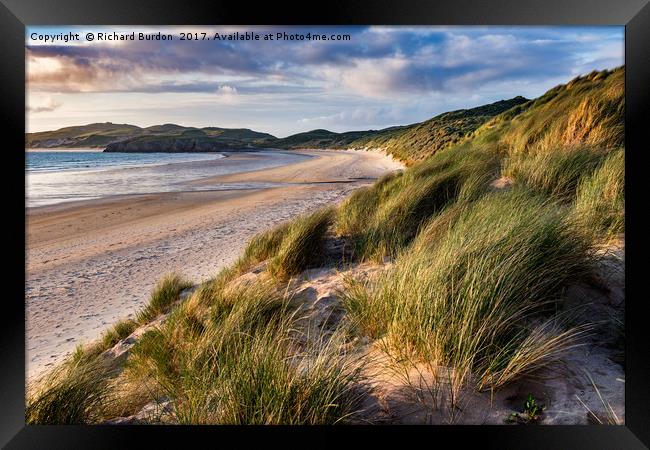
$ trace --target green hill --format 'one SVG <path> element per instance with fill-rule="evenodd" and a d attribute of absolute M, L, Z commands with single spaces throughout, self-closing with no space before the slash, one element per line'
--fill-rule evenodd
<path fill-rule="evenodd" d="M 497 102 L 469 109 L 446 112 L 424 122 L 403 126 L 397 126 L 379 130 L 356 131 L 341 133 L 335 133 L 327 130 L 319 129 L 293 135 L 286 138 L 278 139 L 272 142 L 273 147 L 290 149 L 307 148 L 380 148 L 397 158 L 410 164 L 430 156 L 439 150 L 454 144 L 473 132 L 489 120 L 511 108 L 529 102 L 523 97 L 519 96 L 512 99 Z"/>
<path fill-rule="evenodd" d="M 359 139 L 369 134 L 375 133 L 375 131 L 354 131 L 341 133 L 337 133 L 327 130 L 321 129 L 317 129 L 311 131 L 295 134 L 285 138 L 278 139 L 272 142 L 273 146 L 280 148 L 292 149 L 305 148 L 345 148 L 351 145 Z"/>
<path fill-rule="evenodd" d="M 513 107 L 526 103 L 528 100 L 520 96 L 507 100 L 503 100 L 474 108 L 447 112 L 423 122 L 404 127 L 392 128 L 369 134 L 351 143 L 352 146 L 360 147 L 381 148 L 401 160 L 410 163 L 424 159 L 440 150 L 456 143 L 474 131 L 486 122 L 501 113 Z"/>
<path fill-rule="evenodd" d="M 25 141 L 26 148 L 77 148 L 81 147 L 100 148 L 106 148 L 110 151 L 165 151 L 189 151 L 193 148 L 211 147 L 220 148 L 234 148 L 260 144 L 276 138 L 270 134 L 257 132 L 247 129 L 233 129 L 210 127 L 203 128 L 187 127 L 174 124 L 164 124 L 143 128 L 132 125 L 106 122 L 63 128 L 53 131 L 30 133 L 26 134 Z"/>
<path fill-rule="evenodd" d="M 25 144 L 26 148 L 53 148 L 62 147 L 66 148 L 75 147 L 103 147 L 109 143 L 114 142 L 141 134 L 145 131 L 141 128 L 133 125 L 125 124 L 114 124 L 110 122 L 104 123 L 96 123 L 79 126 L 66 127 L 54 131 L 50 131 L 31 133 L 27 133 L 25 137 Z"/>

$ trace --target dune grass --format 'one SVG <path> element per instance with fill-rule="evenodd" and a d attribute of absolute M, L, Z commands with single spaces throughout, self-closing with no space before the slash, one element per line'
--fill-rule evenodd
<path fill-rule="evenodd" d="M 76 355 L 70 358 L 64 363 L 58 366 L 36 385 L 29 388 L 26 405 L 25 418 L 27 424 L 87 424 L 96 422 L 101 418 L 108 394 L 108 371 L 97 356 L 85 357 L 78 351 Z"/>
<path fill-rule="evenodd" d="M 386 199 L 390 197 L 401 176 L 403 176 L 404 171 L 396 171 L 385 175 L 378 179 L 372 186 L 360 188 L 356 190 L 343 202 L 341 207 L 337 210 L 336 225 L 336 230 L 339 234 L 346 235 L 352 235 L 359 234 L 364 231 L 368 219 L 373 215 L 376 210 Z"/>
<path fill-rule="evenodd" d="M 125 319 L 118 322 L 101 336 L 101 348 L 104 350 L 112 347 L 121 340 L 129 336 L 139 325 L 138 321 L 131 319 Z"/>
<path fill-rule="evenodd" d="M 510 153 L 548 153 L 560 148 L 571 148 L 579 146 L 597 147 L 607 149 L 624 146 L 624 67 L 610 71 L 595 72 L 575 78 L 566 84 L 555 87 L 531 103 L 517 115 L 506 120 L 496 127 L 500 142 L 507 147 Z M 497 116 L 492 123 L 485 124 L 486 130 L 502 119 Z"/>
<path fill-rule="evenodd" d="M 352 196 L 342 204 L 338 212 L 337 231 L 340 235 L 347 236 L 352 242 L 355 256 L 360 259 L 381 259 L 385 256 L 393 257 L 415 237 L 424 222 L 456 200 L 471 200 L 486 191 L 490 180 L 498 173 L 499 161 L 498 154 L 492 149 L 461 146 L 439 152 L 424 162 L 409 169 L 402 174 L 386 177 L 371 187 Z"/>
<path fill-rule="evenodd" d="M 145 333 L 130 352 L 124 371 L 111 369 L 97 351 L 88 352 L 79 347 L 76 353 L 32 388 L 27 402 L 26 421 L 33 424 L 92 424 L 110 418 L 112 411 L 135 411 L 144 404 L 166 396 L 174 401 L 173 418 L 180 424 L 333 424 L 354 416 L 360 400 L 359 382 L 361 378 L 359 358 L 341 352 L 341 345 L 346 333 L 339 332 L 327 339 L 306 340 L 299 326 L 299 312 L 271 281 L 248 284 L 233 283 L 228 271 L 224 274 L 176 306 L 164 324 Z M 169 292 L 170 276 L 160 282 L 155 292 Z"/>
<path fill-rule="evenodd" d="M 281 280 L 285 280 L 310 267 L 316 266 L 324 261 L 325 253 L 326 233 L 333 221 L 334 213 L 333 208 L 324 208 L 310 214 L 299 217 L 291 222 L 284 237 L 273 258 L 269 261 L 268 270 L 275 277 Z"/>
<path fill-rule="evenodd" d="M 354 360 L 341 354 L 335 341 L 323 342 L 319 345 L 305 348 L 299 339 L 300 334 L 295 325 L 296 312 L 269 282 L 213 289 L 211 298 L 194 296 L 175 311 L 167 324 L 160 330 L 147 333 L 135 348 L 128 365 L 129 374 L 136 379 L 153 380 L 159 390 L 174 399 L 175 415 L 179 423 L 206 424 L 320 424 L 335 423 L 353 413 L 358 397 L 353 388 L 359 377 L 359 369 Z"/>
<path fill-rule="evenodd" d="M 578 186 L 574 209 L 574 216 L 577 221 L 606 240 L 624 232 L 624 175 L 625 169 L 624 150 L 620 149 L 610 153 L 602 164 L 592 175 L 583 178 Z"/>
<path fill-rule="evenodd" d="M 241 273 L 249 269 L 256 264 L 266 260 L 277 254 L 278 250 L 289 230 L 289 223 L 287 222 L 276 226 L 273 228 L 264 232 L 256 234 L 248 243 L 242 255 L 235 264 L 237 272 Z"/>
<path fill-rule="evenodd" d="M 568 346 L 579 333 L 575 330 L 562 331 L 551 319 L 535 325 L 532 320 L 550 309 L 564 285 L 589 271 L 589 243 L 581 239 L 565 218 L 565 208 L 550 202 L 526 189 L 521 188 L 487 195 L 476 202 L 465 205 L 443 231 L 434 233 L 434 240 L 425 228 L 414 244 L 399 255 L 394 268 L 373 284 L 363 285 L 353 282 L 345 294 L 345 304 L 361 332 L 376 339 L 383 338 L 388 348 L 397 358 L 412 359 L 414 355 L 435 365 L 454 368 L 454 386 L 459 387 L 472 376 L 478 388 L 498 388 L 508 381 L 543 365 Z M 439 226 L 434 219 L 429 226 Z"/>
<path fill-rule="evenodd" d="M 581 179 L 589 176 L 596 169 L 606 156 L 606 152 L 586 147 L 560 149 L 545 153 L 540 153 L 532 155 L 526 154 L 516 154 L 507 159 L 503 171 L 504 175 L 512 177 L 517 182 L 525 184 L 533 189 L 560 200 L 570 201 L 574 199 L 578 185 Z"/>
<path fill-rule="evenodd" d="M 181 292 L 186 289 L 191 287 L 192 283 L 184 279 L 178 274 L 173 273 L 165 276 L 158 282 L 151 295 L 148 303 L 138 314 L 136 319 L 138 323 L 145 323 L 149 322 L 159 315 L 168 311 L 172 304 L 179 299 Z"/>

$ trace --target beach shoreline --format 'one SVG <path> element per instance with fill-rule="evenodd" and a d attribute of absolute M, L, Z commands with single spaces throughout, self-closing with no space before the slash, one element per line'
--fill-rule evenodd
<path fill-rule="evenodd" d="M 165 272 L 176 271 L 197 283 L 208 279 L 239 256 L 246 242 L 255 234 L 277 224 L 325 205 L 339 202 L 355 189 L 371 183 L 382 174 L 404 167 L 381 152 L 363 151 L 302 150 L 295 152 L 313 157 L 299 162 L 277 167 L 201 179 L 193 183 L 267 182 L 283 184 L 270 188 L 188 191 L 114 196 L 31 208 L 26 208 L 26 273 L 27 376 L 32 378 L 59 362 L 78 345 L 92 341 L 117 320 L 132 316 L 145 304 L 153 286 Z"/>

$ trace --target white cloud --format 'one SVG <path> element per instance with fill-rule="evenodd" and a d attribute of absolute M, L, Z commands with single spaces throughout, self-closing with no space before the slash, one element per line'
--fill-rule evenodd
<path fill-rule="evenodd" d="M 28 105 L 26 106 L 26 110 L 31 113 L 35 113 L 50 112 L 55 110 L 63 104 L 60 101 L 56 100 L 50 96 L 34 96 L 32 97 L 28 97 Z"/>

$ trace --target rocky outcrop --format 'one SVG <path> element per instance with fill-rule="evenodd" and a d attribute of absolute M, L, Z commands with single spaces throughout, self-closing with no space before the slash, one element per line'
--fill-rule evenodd
<path fill-rule="evenodd" d="M 244 148 L 255 148 L 249 144 L 244 144 L 239 141 L 230 141 L 206 138 L 177 138 L 155 139 L 140 139 L 136 138 L 117 142 L 107 145 L 104 151 L 109 152 L 167 153 L 192 152 L 203 152 L 228 151 L 240 150 Z"/>

